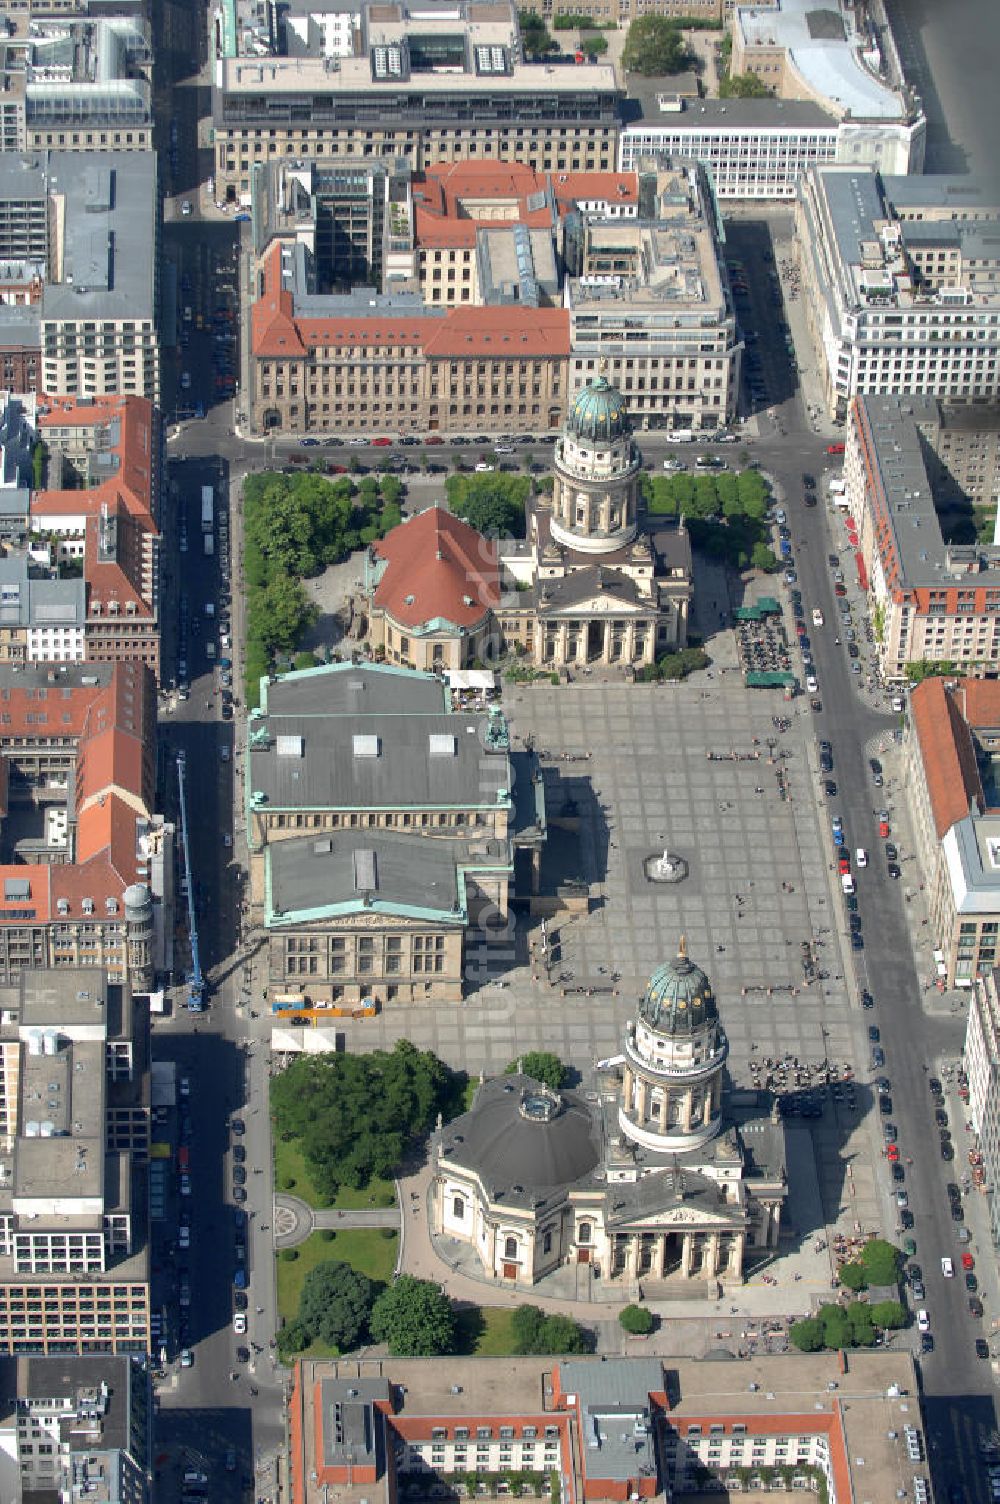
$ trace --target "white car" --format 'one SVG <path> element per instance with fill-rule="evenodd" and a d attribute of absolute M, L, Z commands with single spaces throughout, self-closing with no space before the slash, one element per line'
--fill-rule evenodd
<path fill-rule="evenodd" d="M 930 1323 L 928 1313 L 926 1309 L 920 1309 L 917 1314 L 917 1321 L 918 1329 L 921 1333 L 930 1331 Z"/>
<path fill-rule="evenodd" d="M 818 608 L 814 608 L 812 612 L 812 622 L 815 627 L 822 627 L 824 624 L 824 619 L 822 611 Z"/>
<path fill-rule="evenodd" d="M 189 216 L 192 212 L 192 203 L 188 200 L 184 200 L 181 205 L 181 212 L 183 216 Z"/>
<path fill-rule="evenodd" d="M 179 1187 L 181 1196 L 191 1196 L 191 1184 L 190 1175 L 186 1173 L 181 1173 L 180 1178 Z"/>
<path fill-rule="evenodd" d="M 779 525 L 784 525 L 787 520 L 786 514 L 784 510 L 778 507 L 775 512 L 775 518 Z"/>
<path fill-rule="evenodd" d="M 191 1088 L 190 1083 L 190 1078 L 186 1076 L 180 1076 L 179 1089 L 181 1097 L 189 1097 Z"/>
<path fill-rule="evenodd" d="M 233 1327 L 235 1335 L 245 1335 L 247 1331 L 247 1318 L 245 1314 L 241 1312 L 235 1312 L 233 1319 Z"/>
<path fill-rule="evenodd" d="M 194 1360 L 192 1351 L 187 1348 L 181 1349 L 180 1358 L 181 1367 L 186 1368 L 193 1366 Z"/>
<path fill-rule="evenodd" d="M 190 1228 L 186 1226 L 181 1226 L 178 1231 L 178 1245 L 180 1249 L 185 1250 L 189 1249 L 191 1245 L 191 1241 Z"/>
<path fill-rule="evenodd" d="M 809 694 L 815 694 L 818 690 L 818 682 L 813 674 L 806 677 L 806 689 Z"/>
<path fill-rule="evenodd" d="M 191 388 L 191 376 L 189 372 L 183 371 L 180 377 L 180 389 L 187 390 Z"/>
<path fill-rule="evenodd" d="M 868 863 L 867 851 L 863 848 L 856 848 L 856 863 L 859 868 L 865 868 Z"/>
<path fill-rule="evenodd" d="M 951 1257 L 941 1257 L 941 1267 L 943 1276 L 951 1279 L 954 1275 L 954 1266 Z"/>
<path fill-rule="evenodd" d="M 494 472 L 495 468 L 493 465 L 486 462 L 481 461 L 476 463 L 475 468 L 475 473 L 490 473 Z"/>

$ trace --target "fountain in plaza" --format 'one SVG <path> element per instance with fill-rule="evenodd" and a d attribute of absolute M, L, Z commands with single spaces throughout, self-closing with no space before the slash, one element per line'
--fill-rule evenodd
<path fill-rule="evenodd" d="M 647 881 L 663 884 L 675 884 L 687 877 L 689 870 L 687 860 L 665 848 L 661 854 L 647 856 L 642 863 Z"/>

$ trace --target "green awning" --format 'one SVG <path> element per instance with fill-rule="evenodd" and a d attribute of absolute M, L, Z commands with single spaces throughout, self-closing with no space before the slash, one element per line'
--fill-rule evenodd
<path fill-rule="evenodd" d="M 756 688 L 783 688 L 794 687 L 797 682 L 793 673 L 776 671 L 771 672 L 751 671 L 746 676 L 745 682 L 747 687 Z"/>

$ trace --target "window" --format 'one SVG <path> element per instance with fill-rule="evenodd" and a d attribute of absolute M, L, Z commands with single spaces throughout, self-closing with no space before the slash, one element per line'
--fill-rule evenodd
<path fill-rule="evenodd" d="M 464 1220 L 465 1206 L 464 1199 L 457 1194 L 453 1199 L 453 1215 L 456 1220 Z"/>
<path fill-rule="evenodd" d="M 516 1237 L 509 1236 L 505 1239 L 504 1250 L 504 1256 L 509 1259 L 518 1257 L 518 1242 Z"/>
<path fill-rule="evenodd" d="M 582 1245 L 591 1243 L 592 1231 L 591 1224 L 585 1222 L 580 1224 L 578 1231 L 578 1243 Z"/>

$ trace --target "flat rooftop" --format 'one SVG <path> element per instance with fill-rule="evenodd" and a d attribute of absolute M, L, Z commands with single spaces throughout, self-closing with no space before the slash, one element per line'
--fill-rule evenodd
<path fill-rule="evenodd" d="M 391 666 L 367 664 L 341 664 L 289 673 L 264 684 L 261 705 L 265 714 L 333 716 L 338 715 L 355 716 L 378 712 L 412 713 L 432 713 L 448 710 L 450 702 L 447 686 L 436 676 Z"/>
<path fill-rule="evenodd" d="M 21 1037 L 36 1029 L 68 1029 L 72 1027 L 86 1028 L 95 1031 L 93 1038 L 116 1032 L 108 1027 L 108 1000 L 109 988 L 106 969 L 98 967 L 79 967 L 63 969 L 52 968 L 21 973 L 20 986 L 21 991 L 20 1012 Z"/>
<path fill-rule="evenodd" d="M 849 111 L 855 120 L 902 120 L 907 112 L 901 95 L 868 71 L 861 59 L 861 39 L 848 18 L 834 3 L 825 8 L 814 0 L 778 0 L 776 7 L 739 7 L 734 18 L 734 28 L 738 28 L 749 45 L 785 48 L 790 62 L 808 86 L 843 114 Z"/>
<path fill-rule="evenodd" d="M 628 77 L 628 96 L 624 107 L 628 127 L 661 127 L 665 130 L 692 130 L 717 128 L 729 132 L 745 129 L 759 130 L 798 129 L 815 130 L 836 129 L 837 117 L 814 102 L 770 98 L 744 99 L 735 98 L 686 100 L 680 112 L 660 110 L 658 96 L 669 92 L 661 79 L 654 84 L 631 73 Z"/>
<path fill-rule="evenodd" d="M 597 113 L 596 95 L 617 96 L 621 93 L 613 64 L 590 64 L 580 67 L 527 63 L 514 64 L 511 73 L 441 72 L 415 71 L 407 78 L 373 82 L 371 65 L 367 56 L 339 59 L 335 72 L 322 57 L 227 58 L 222 61 L 216 120 L 225 123 L 225 97 L 256 93 L 268 98 L 286 95 L 321 94 L 329 97 L 362 96 L 368 104 L 375 103 L 381 90 L 390 108 L 400 95 L 449 96 L 471 92 L 478 94 L 522 95 L 536 99 L 561 94 L 578 100 L 594 95 Z"/>
<path fill-rule="evenodd" d="M 50 155 L 49 192 L 64 199 L 57 263 L 57 279 L 46 284 L 42 300 L 42 321 L 100 319 L 152 320 L 155 313 L 153 262 L 155 258 L 158 204 L 156 162 L 154 152 L 103 152 L 89 155 L 55 152 Z"/>
<path fill-rule="evenodd" d="M 44 1216 L 56 1201 L 105 1200 L 105 1140 L 106 1050 L 104 1039 L 71 1042 L 64 1038 L 50 1039 L 21 1045 L 20 1122 L 14 1149 L 13 1200 L 15 1212 L 35 1211 Z"/>

